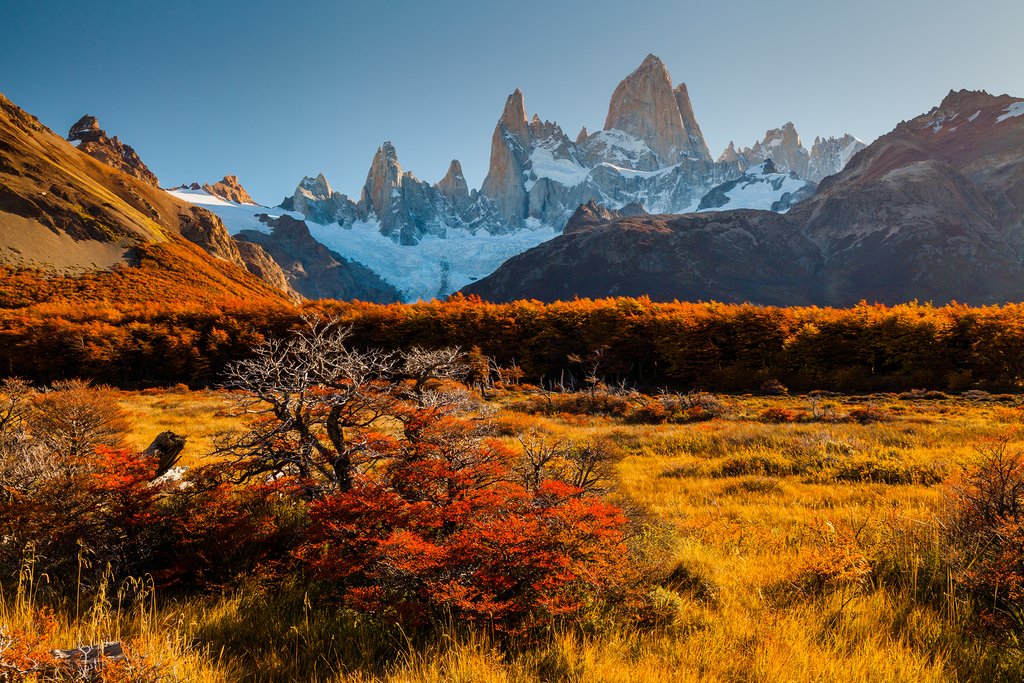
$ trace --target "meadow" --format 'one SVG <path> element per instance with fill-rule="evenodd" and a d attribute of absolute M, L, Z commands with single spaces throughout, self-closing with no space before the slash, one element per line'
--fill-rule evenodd
<path fill-rule="evenodd" d="M 512 638 L 453 619 L 425 631 L 409 632 L 333 606 L 302 585 L 269 586 L 252 576 L 203 594 L 120 587 L 90 598 L 88 606 L 48 599 L 43 577 L 23 573 L 20 585 L 4 585 L 0 621 L 8 630 L 39 631 L 39 607 L 51 605 L 50 641 L 70 645 L 116 639 L 129 642 L 170 681 L 1008 681 L 1024 679 L 1024 652 L 1015 630 L 992 626 L 985 600 L 958 573 L 948 531 L 964 474 L 995 447 L 1014 448 L 1024 419 L 1024 397 L 976 391 L 954 396 L 925 391 L 869 395 L 702 395 L 687 398 L 688 418 L 672 420 L 654 397 L 610 392 L 553 395 L 527 386 L 491 391 L 484 405 L 500 436 L 511 448 L 521 447 L 521 434 L 543 434 L 547 439 L 605 443 L 616 449 L 615 487 L 607 496 L 643 523 L 632 549 L 648 556 L 650 615 L 643 625 L 615 621 L 559 623 L 532 635 Z M 189 436 L 184 466 L 201 464 L 217 433 L 233 426 L 222 392 L 178 389 L 115 393 L 130 419 L 127 440 L 139 449 L 166 428 Z"/>

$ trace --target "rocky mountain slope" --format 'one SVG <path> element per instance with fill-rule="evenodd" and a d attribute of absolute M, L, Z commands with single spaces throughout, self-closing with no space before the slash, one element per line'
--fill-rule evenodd
<path fill-rule="evenodd" d="M 816 195 L 793 206 L 785 216 L 763 211 L 727 211 L 708 215 L 632 217 L 592 216 L 582 230 L 558 237 L 510 260 L 489 277 L 463 290 L 493 300 L 647 293 L 656 298 L 849 305 L 863 299 L 893 303 L 914 298 L 942 302 L 953 300 L 976 304 L 1018 300 L 1024 292 L 1024 100 L 978 92 L 951 92 L 937 108 L 899 126 L 854 156 L 847 168 L 822 180 Z"/>
<path fill-rule="evenodd" d="M 89 274 L 89 285 L 78 288 L 83 292 L 119 291 L 124 296 L 142 295 L 155 282 L 179 284 L 182 297 L 210 299 L 221 297 L 276 298 L 280 295 L 241 268 L 241 258 L 219 219 L 203 209 L 178 200 L 141 178 L 143 165 L 133 176 L 82 151 L 83 146 L 104 158 L 103 145 L 118 149 L 91 121 L 77 127 L 78 150 L 0 94 L 0 263 L 9 269 L 28 270 L 49 281 L 39 292 L 73 289 L 72 281 Z M 173 273 L 188 273 L 189 281 L 181 282 Z"/>

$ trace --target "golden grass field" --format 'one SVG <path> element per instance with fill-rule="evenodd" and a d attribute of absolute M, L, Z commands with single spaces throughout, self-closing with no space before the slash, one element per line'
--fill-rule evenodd
<path fill-rule="evenodd" d="M 428 642 L 406 643 L 291 595 L 246 590 L 182 603 L 156 596 L 146 608 L 117 609 L 117 599 L 76 621 L 67 615 L 61 629 L 69 643 L 136 635 L 152 659 L 173 663 L 180 680 L 199 681 L 778 681 L 957 681 L 1024 680 L 1023 652 L 972 627 L 971 605 L 942 566 L 939 527 L 949 501 L 950 482 L 977 457 L 976 445 L 1024 423 L 1024 400 L 978 393 L 968 398 L 850 397 L 719 397 L 725 408 L 722 418 L 682 425 L 633 425 L 619 418 L 559 414 L 540 417 L 510 410 L 518 395 L 499 396 L 499 421 L 510 427 L 534 426 L 571 439 L 605 437 L 620 445 L 625 455 L 618 466 L 621 496 L 658 522 L 663 530 L 648 542 L 664 546 L 666 570 L 673 579 L 654 596 L 664 604 L 665 624 L 641 632 L 613 624 L 593 634 L 565 628 L 528 647 L 498 648 L 487 635 L 450 627 Z M 165 428 L 190 436 L 186 462 L 194 463 L 211 448 L 213 435 L 231 426 L 220 393 L 171 391 L 121 392 L 120 402 L 133 416 L 132 442 L 141 448 Z M 765 423 L 761 414 L 770 407 L 840 416 L 867 405 L 878 422 Z M 31 599 L 24 592 L 0 605 L 0 623 L 28 619 Z"/>

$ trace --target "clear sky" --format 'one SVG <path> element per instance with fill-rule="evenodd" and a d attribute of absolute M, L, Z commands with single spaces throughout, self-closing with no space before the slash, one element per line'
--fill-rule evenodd
<path fill-rule="evenodd" d="M 815 136 L 852 133 L 868 141 L 937 104 L 949 89 L 970 88 L 1024 96 L 1024 0 L 747 0 L 719 1 L 591 0 L 516 2 L 436 0 L 307 0 L 300 2 L 261 0 L 0 0 L 0 91 L 61 134 L 84 112 L 98 116 L 102 127 L 133 146 L 166 186 L 236 174 L 259 202 L 276 204 L 305 175 L 323 171 L 336 189 L 357 196 L 377 145 L 393 140 L 403 167 L 431 183 L 442 177 L 451 158 L 461 159 L 470 186 L 478 186 L 486 172 L 491 134 L 507 95 L 518 86 L 524 91 L 528 111 L 557 122 L 574 138 L 581 125 L 599 130 L 614 86 L 651 52 L 663 58 L 676 82 L 685 81 L 713 156 L 731 140 L 748 146 L 770 129 L 792 119 L 808 146 Z"/>

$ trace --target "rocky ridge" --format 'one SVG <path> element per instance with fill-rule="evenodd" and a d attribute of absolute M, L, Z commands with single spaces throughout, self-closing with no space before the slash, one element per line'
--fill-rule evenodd
<path fill-rule="evenodd" d="M 792 122 L 787 122 L 781 127 L 767 131 L 763 139 L 754 143 L 752 147 L 737 149 L 734 142 L 730 143 L 718 158 L 721 163 L 736 163 L 743 171 L 771 160 L 780 172 L 794 173 L 801 178 L 815 183 L 842 170 L 854 155 L 867 145 L 848 133 L 841 137 L 816 138 L 810 151 L 805 148 Z"/>
<path fill-rule="evenodd" d="M 70 127 L 67 139 L 81 151 L 114 168 L 159 188 L 159 182 L 155 174 L 146 166 L 133 148 L 121 142 L 117 136 L 111 138 L 100 128 L 96 117 L 85 115 Z"/>

